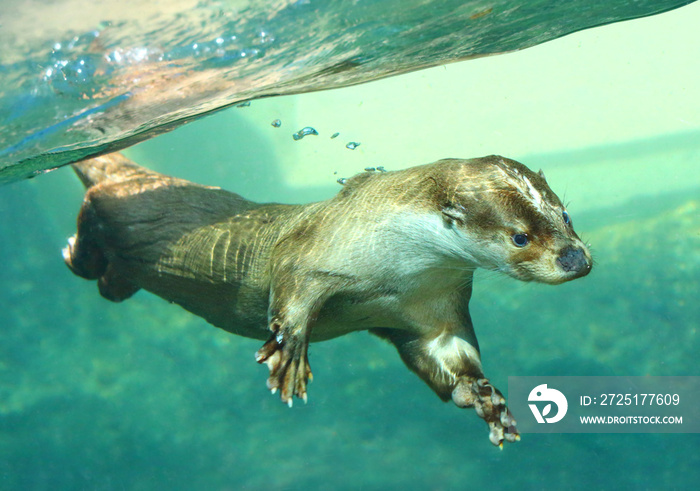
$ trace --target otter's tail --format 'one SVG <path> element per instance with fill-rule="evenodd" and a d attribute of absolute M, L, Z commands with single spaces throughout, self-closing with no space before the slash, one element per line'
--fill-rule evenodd
<path fill-rule="evenodd" d="M 86 188 L 106 182 L 113 183 L 119 183 L 137 177 L 143 177 L 151 175 L 155 176 L 159 174 L 138 165 L 128 159 L 119 153 L 113 153 L 79 162 L 72 165 L 73 169 Z"/>

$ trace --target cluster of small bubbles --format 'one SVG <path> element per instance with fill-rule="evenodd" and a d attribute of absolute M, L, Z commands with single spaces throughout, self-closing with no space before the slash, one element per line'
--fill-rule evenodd
<path fill-rule="evenodd" d="M 353 150 L 360 146 L 362 144 L 358 142 L 349 142 L 346 144 L 346 148 Z"/>
<path fill-rule="evenodd" d="M 84 98 L 93 96 L 101 90 L 119 66 L 137 64 L 146 61 L 163 60 L 163 52 L 158 49 L 143 47 L 136 47 L 125 49 L 117 47 L 101 54 L 101 48 L 99 44 L 100 31 L 94 30 L 80 36 L 76 36 L 65 42 L 57 41 L 52 44 L 49 59 L 49 66 L 44 68 L 41 77 L 49 89 L 58 94 Z"/>
<path fill-rule="evenodd" d="M 272 121 L 271 126 L 277 128 L 281 127 L 282 123 L 280 119 L 276 119 Z"/>
<path fill-rule="evenodd" d="M 57 94 L 83 98 L 96 96 L 122 67 L 152 62 L 186 62 L 193 59 L 198 60 L 196 69 L 205 69 L 214 66 L 230 66 L 244 60 L 254 60 L 264 56 L 266 47 L 275 42 L 275 38 L 267 28 L 259 27 L 247 32 L 243 40 L 239 35 L 230 34 L 231 30 L 238 27 L 238 23 L 224 27 L 223 31 L 205 41 L 196 40 L 174 47 L 164 48 L 145 46 L 110 46 L 100 39 L 101 30 L 110 27 L 111 23 L 106 22 L 100 24 L 99 28 L 66 40 L 53 40 L 49 46 L 48 60 L 42 65 L 37 74 L 37 85 L 33 92 L 49 91 Z"/>
<path fill-rule="evenodd" d="M 83 35 L 73 37 L 67 41 L 56 41 L 52 43 L 48 62 L 44 67 L 41 73 L 41 79 L 55 93 L 82 97 L 89 96 L 96 90 L 94 80 L 96 73 L 105 71 L 105 61 L 97 54 L 89 53 L 89 49 L 100 35 L 99 31 L 91 31 Z"/>
<path fill-rule="evenodd" d="M 275 40 L 275 37 L 270 33 L 263 28 L 262 28 L 257 32 L 257 36 L 253 39 L 253 44 L 258 45 L 272 44 Z"/>
<path fill-rule="evenodd" d="M 99 70 L 103 70 L 104 63 L 98 55 L 83 55 L 82 57 L 72 60 L 68 58 L 55 60 L 52 65 L 44 70 L 42 78 L 56 93 L 71 95 L 87 95 L 95 90 L 95 75 Z"/>
<path fill-rule="evenodd" d="M 109 63 L 123 65 L 129 65 L 141 63 L 147 61 L 162 61 L 164 58 L 164 53 L 160 49 L 144 47 L 136 47 L 127 49 L 117 48 L 105 54 L 105 58 Z"/>
<path fill-rule="evenodd" d="M 237 35 L 223 36 L 221 35 L 207 41 L 198 41 L 172 49 L 164 55 L 164 59 L 168 61 L 174 61 L 193 57 L 197 59 L 204 59 L 212 63 L 219 65 L 227 65 L 242 60 L 252 60 L 264 56 L 265 52 L 256 36 L 250 43 L 261 47 L 242 47 Z"/>
<path fill-rule="evenodd" d="M 300 140 L 306 136 L 311 135 L 318 135 L 318 133 L 314 128 L 310 127 L 305 127 L 300 130 L 292 135 L 294 140 L 296 141 Z"/>

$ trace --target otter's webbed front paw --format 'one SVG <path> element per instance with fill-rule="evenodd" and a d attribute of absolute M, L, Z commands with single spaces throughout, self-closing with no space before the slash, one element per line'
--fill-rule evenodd
<path fill-rule="evenodd" d="M 256 353 L 256 361 L 267 365 L 270 373 L 267 382 L 267 387 L 274 393 L 279 389 L 281 400 L 291 407 L 293 403 L 291 398 L 295 395 L 307 402 L 307 395 L 306 386 L 308 381 L 312 379 L 312 373 L 309 365 L 307 353 L 309 341 L 307 336 L 302 332 L 294 332 L 290 329 L 285 329 L 278 322 L 273 322 L 271 328 L 273 335 Z"/>
<path fill-rule="evenodd" d="M 505 399 L 498 389 L 489 383 L 488 379 L 484 378 L 477 379 L 463 376 L 459 381 L 452 394 L 453 401 L 460 407 L 473 407 L 478 415 L 488 423 L 490 430 L 489 440 L 501 448 L 504 440 L 511 442 L 518 441 L 520 437 L 516 427 L 516 422 L 505 403 Z"/>

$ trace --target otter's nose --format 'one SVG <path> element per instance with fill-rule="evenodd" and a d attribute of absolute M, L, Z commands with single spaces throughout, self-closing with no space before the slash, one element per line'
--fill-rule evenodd
<path fill-rule="evenodd" d="M 557 264 L 566 272 L 577 272 L 582 276 L 588 274 L 591 268 L 590 262 L 582 248 L 568 247 L 561 251 L 560 255 L 556 260 Z"/>

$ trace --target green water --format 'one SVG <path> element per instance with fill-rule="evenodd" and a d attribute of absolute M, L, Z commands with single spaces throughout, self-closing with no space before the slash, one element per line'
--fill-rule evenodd
<path fill-rule="evenodd" d="M 402 364 L 393 347 L 363 332 L 311 346 L 309 359 L 315 373 L 307 404 L 288 409 L 265 389 L 266 368 L 255 363 L 253 355 L 262 343 L 230 335 L 143 291 L 120 305 L 101 299 L 94 283 L 74 277 L 62 262 L 60 250 L 72 233 L 83 190 L 67 168 L 48 175 L 0 188 L 0 257 L 4 258 L 0 286 L 0 489 L 395 489 L 690 488 L 700 479 L 699 435 L 691 434 L 528 435 L 500 451 L 488 442 L 486 425 L 471 411 L 444 404 Z M 555 191 L 566 200 L 578 233 L 591 244 L 596 266 L 588 277 L 555 287 L 523 283 L 491 274 L 478 273 L 471 308 L 487 376 L 505 392 L 509 375 L 698 375 L 700 304 L 700 97 L 678 45 L 657 43 L 657 50 L 624 51 L 624 30 L 609 39 L 601 32 L 537 51 L 490 65 L 471 64 L 356 89 L 255 103 L 196 123 L 132 149 L 128 155 L 145 165 L 192 180 L 225 187 L 255 199 L 301 202 L 329 197 L 339 189 L 334 180 L 375 164 L 392 169 L 450 156 L 473 157 L 496 151 L 545 171 Z M 519 79 L 489 83 L 483 80 L 506 67 L 520 66 Z M 290 134 L 308 124 L 321 133 L 294 143 Z M 599 42 L 610 55 L 602 58 L 585 49 Z M 363 143 L 356 151 L 343 147 L 351 139 Z M 269 125 L 274 118 L 282 119 L 281 129 Z M 551 71 L 535 79 L 545 66 Z M 674 32 L 660 31 L 660 40 Z"/>

